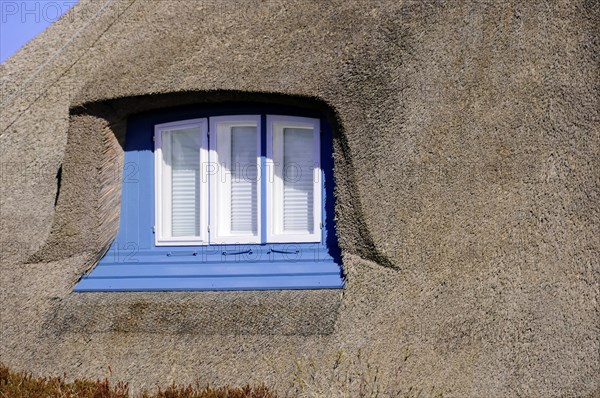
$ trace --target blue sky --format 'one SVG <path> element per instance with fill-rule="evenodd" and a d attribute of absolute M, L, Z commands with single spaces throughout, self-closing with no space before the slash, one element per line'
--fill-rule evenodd
<path fill-rule="evenodd" d="M 57 20 L 73 6 L 77 3 L 77 0 L 0 0 L 0 63 L 5 61 L 27 43 L 51 24 Z"/>

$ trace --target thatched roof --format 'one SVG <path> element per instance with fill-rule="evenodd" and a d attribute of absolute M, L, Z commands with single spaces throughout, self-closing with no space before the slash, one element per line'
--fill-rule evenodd
<path fill-rule="evenodd" d="M 2 172 L 0 230 L 2 243 L 0 360 L 22 370 L 102 377 L 110 365 L 114 376 L 141 386 L 165 379 L 223 383 L 267 382 L 285 391 L 295 372 L 315 372 L 314 389 L 338 388 L 352 372 L 369 379 L 368 367 L 379 371 L 377 383 L 384 392 L 403 391 L 413 387 L 454 396 L 559 395 L 587 396 L 598 389 L 600 326 L 598 321 L 600 148 L 598 2 L 582 0 L 568 2 L 466 1 L 181 1 L 83 0 L 65 16 L 0 67 L 2 90 L 0 137 Z M 336 223 L 348 279 L 344 292 L 305 292 L 76 295 L 70 292 L 74 283 L 97 259 L 115 234 L 120 188 L 114 176 L 121 169 L 123 129 L 130 113 L 182 104 L 235 100 L 241 97 L 254 101 L 313 101 L 335 120 Z M 282 322 L 272 329 L 269 314 L 276 314 Z M 338 352 L 344 352 L 344 364 L 335 365 Z"/>

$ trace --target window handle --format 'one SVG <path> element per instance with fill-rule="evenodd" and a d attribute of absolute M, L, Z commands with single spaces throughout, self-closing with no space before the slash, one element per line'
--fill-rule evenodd
<path fill-rule="evenodd" d="M 270 248 L 267 254 L 273 253 L 286 254 L 297 254 L 301 251 L 299 250 L 291 251 L 279 250 L 275 250 L 277 249 Z"/>
<path fill-rule="evenodd" d="M 245 251 L 231 252 L 224 251 L 223 250 L 222 255 L 226 256 L 228 255 L 232 255 L 253 254 L 252 250 L 250 249 Z"/>
<path fill-rule="evenodd" d="M 171 256 L 189 256 L 189 255 L 193 256 L 197 256 L 197 252 L 195 251 L 191 252 L 167 252 L 167 254 L 166 255 L 170 257 Z"/>

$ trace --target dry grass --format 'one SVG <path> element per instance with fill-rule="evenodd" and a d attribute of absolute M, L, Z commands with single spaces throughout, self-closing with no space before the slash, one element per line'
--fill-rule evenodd
<path fill-rule="evenodd" d="M 107 379 L 94 381 L 78 379 L 72 382 L 67 382 L 65 377 L 34 377 L 30 374 L 13 372 L 4 365 L 0 363 L 0 398 L 134 398 L 130 395 L 128 384 L 120 382 L 112 386 Z M 235 388 L 227 386 L 218 388 L 188 386 L 184 387 L 173 385 L 164 390 L 160 389 L 155 393 L 144 392 L 136 397 L 141 398 L 276 398 L 276 395 L 263 386 Z"/>

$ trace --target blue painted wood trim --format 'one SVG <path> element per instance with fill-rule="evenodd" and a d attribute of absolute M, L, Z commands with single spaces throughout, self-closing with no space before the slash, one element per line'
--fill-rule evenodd
<path fill-rule="evenodd" d="M 101 265 L 133 265 L 141 263 L 153 264 L 158 263 L 170 263 L 217 264 L 234 262 L 253 263 L 264 263 L 283 262 L 287 263 L 302 262 L 326 262 L 337 263 L 333 261 L 330 252 L 320 244 L 296 244 L 276 246 L 272 245 L 228 245 L 193 247 L 167 247 L 154 250 L 139 250 L 134 244 L 121 247 L 117 250 L 114 246 L 107 252 L 101 261 Z"/>
<path fill-rule="evenodd" d="M 303 275 L 307 274 L 314 275 L 339 275 L 339 269 L 335 263 L 266 263 L 258 267 L 251 263 L 241 263 L 228 265 L 218 264 L 205 265 L 201 264 L 172 263 L 168 264 L 145 264 L 141 263 L 134 265 L 102 266 L 98 268 L 88 279 L 102 278 L 117 278 L 136 277 L 141 278 L 146 277 L 150 278 L 163 277 L 209 277 L 252 276 Z"/>
<path fill-rule="evenodd" d="M 282 276 L 245 277 L 227 278 L 211 277 L 205 278 L 126 278 L 104 279 L 82 279 L 75 289 L 76 292 L 123 291 L 183 291 L 206 290 L 272 290 L 295 289 L 322 289 L 343 288 L 343 282 L 339 275 L 319 276 L 296 276 L 292 277 L 286 275 Z"/>

